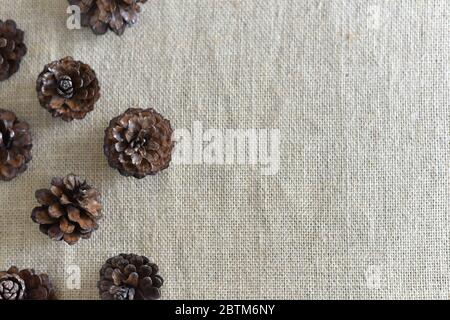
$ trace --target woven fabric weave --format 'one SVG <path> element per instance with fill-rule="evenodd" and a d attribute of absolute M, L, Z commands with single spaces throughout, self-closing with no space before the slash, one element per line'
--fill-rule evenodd
<path fill-rule="evenodd" d="M 12 182 L 0 183 L 0 270 L 14 264 L 21 268 L 32 267 L 51 275 L 62 299 L 98 299 L 98 271 L 107 258 L 123 252 L 152 256 L 166 281 L 162 293 L 163 299 L 268 298 L 280 299 L 393 298 L 448 298 L 450 293 L 449 270 L 449 124 L 450 2 L 443 0 L 422 1 L 220 0 L 149 0 L 143 7 L 139 23 L 120 38 L 111 32 L 97 37 L 88 29 L 68 30 L 67 0 L 1 0 L 0 19 L 12 18 L 26 34 L 27 53 L 17 74 L 0 84 L 0 108 L 13 110 L 20 119 L 29 122 L 34 138 L 33 159 L 27 171 Z M 191 130 L 198 122 L 206 129 L 280 130 L 280 169 L 276 174 L 263 175 L 259 163 L 234 165 L 201 163 L 175 164 L 158 175 L 140 180 L 123 177 L 108 166 L 102 150 L 104 131 L 110 119 L 131 107 L 154 108 L 171 121 L 173 128 Z M 51 178 L 72 173 L 82 176 L 102 192 L 104 208 L 101 226 L 91 239 L 71 247 L 48 240 L 29 217 L 36 202 L 33 191 L 47 187 Z M 102 95 L 94 110 L 84 120 L 67 123 L 51 117 L 38 103 L 34 82 L 45 64 L 68 55 L 91 65 L 99 77 Z M 80 287 L 75 278 L 79 269 L 81 277 Z"/>

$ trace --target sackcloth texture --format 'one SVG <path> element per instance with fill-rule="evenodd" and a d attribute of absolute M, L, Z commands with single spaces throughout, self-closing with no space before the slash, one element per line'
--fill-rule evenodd
<path fill-rule="evenodd" d="M 11 182 L 0 182 L 0 270 L 13 264 L 48 272 L 55 281 L 60 299 L 98 299 L 98 271 L 106 258 L 122 252 L 151 256 L 159 265 L 164 278 L 163 299 L 390 299 L 449 299 L 449 124 L 450 2 L 446 0 L 412 1 L 234 0 L 149 0 L 143 7 L 139 23 L 120 38 L 111 32 L 97 37 L 87 28 L 71 31 L 67 26 L 67 0 L 0 0 L 0 20 L 14 19 L 25 32 L 28 49 L 19 73 L 0 84 L 0 107 L 11 110 L 30 124 L 34 140 L 33 159 L 27 171 Z M 104 130 L 110 119 L 131 107 L 153 107 L 170 120 L 174 128 L 191 130 L 197 121 L 206 129 L 267 129 L 280 131 L 279 171 L 271 175 L 263 175 L 259 164 L 222 165 L 205 163 L 175 164 L 158 175 L 140 180 L 123 177 L 109 167 L 102 151 Z M 104 217 L 93 237 L 72 247 L 46 238 L 30 218 L 35 190 L 47 187 L 52 177 L 74 172 L 102 191 Z M 102 95 L 94 111 L 83 120 L 66 123 L 53 117 L 39 105 L 35 91 L 35 79 L 46 63 L 69 55 L 91 65 L 99 77 Z M 80 288 L 72 279 L 80 271 Z"/>

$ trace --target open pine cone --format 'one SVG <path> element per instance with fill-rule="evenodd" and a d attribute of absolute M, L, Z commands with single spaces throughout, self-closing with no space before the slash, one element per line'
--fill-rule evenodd
<path fill-rule="evenodd" d="M 104 300 L 155 300 L 161 298 L 161 293 L 160 289 L 164 282 L 162 277 L 158 274 L 159 268 L 155 263 L 151 263 L 147 257 L 133 254 L 121 254 L 107 260 L 100 270 L 100 280 L 97 285 L 100 291 L 101 298 Z"/>
<path fill-rule="evenodd" d="M 24 42 L 24 32 L 16 27 L 16 23 L 12 20 L 8 20 L 4 22 L 0 19 L 0 81 L 6 80 L 8 78 L 19 70 L 21 61 L 23 57 L 27 52 L 27 48 Z"/>
<path fill-rule="evenodd" d="M 78 177 L 72 174 L 62 178 L 58 177 L 52 179 L 50 189 L 43 189 L 36 191 L 35 197 L 41 205 L 33 209 L 31 217 L 33 221 L 39 224 L 41 232 L 48 235 L 52 240 L 59 241 L 63 240 L 70 245 L 77 243 L 81 239 L 88 239 L 94 231 L 98 229 L 98 221 L 101 217 L 101 210 L 100 193 Z"/>
<path fill-rule="evenodd" d="M 29 269 L 19 270 L 17 267 L 13 266 L 6 271 L 0 272 L 0 301 L 3 300 L 56 300 L 55 290 L 47 274 L 36 274 L 33 269 Z"/>
<path fill-rule="evenodd" d="M 0 180 L 9 181 L 16 177 L 27 169 L 27 164 L 32 158 L 31 152 L 32 146 L 32 141 L 31 134 L 29 130 L 29 125 L 25 122 L 19 121 L 13 112 L 0 109 Z"/>
<path fill-rule="evenodd" d="M 90 66 L 79 61 L 75 61 L 72 57 L 67 57 L 57 61 L 55 61 L 45 66 L 37 79 L 36 88 L 41 106 L 45 108 L 55 117 L 60 117 L 65 121 L 71 121 L 74 119 L 82 119 L 95 108 L 93 107 L 100 97 L 100 86 L 95 72 Z"/>
<path fill-rule="evenodd" d="M 146 0 L 68 0 L 70 4 L 79 6 L 81 10 L 81 24 L 84 26 L 89 26 L 95 34 L 101 35 L 106 33 L 110 29 L 118 35 L 122 35 L 124 33 L 126 26 L 131 26 L 137 23 L 139 13 L 141 9 L 139 5 L 148 1 Z"/>
<path fill-rule="evenodd" d="M 140 109 L 130 108 L 126 112 L 110 121 L 109 127 L 105 130 L 104 152 L 111 167 L 118 169 L 121 174 L 125 176 L 133 176 L 140 179 L 148 175 L 153 175 L 169 166 L 174 145 L 172 138 L 173 131 L 169 121 L 165 119 L 153 109 Z"/>

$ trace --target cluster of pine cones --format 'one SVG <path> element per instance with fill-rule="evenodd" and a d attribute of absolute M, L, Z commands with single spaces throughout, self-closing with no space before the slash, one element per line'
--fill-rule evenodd
<path fill-rule="evenodd" d="M 130 108 L 120 115 L 112 119 L 105 131 L 104 142 L 104 153 L 111 167 L 118 170 L 120 174 L 140 179 L 157 173 L 167 168 L 171 160 L 174 144 L 172 137 L 173 132 L 170 122 L 153 109 Z M 31 219 L 39 225 L 40 231 L 53 240 L 65 242 L 70 245 L 76 244 L 80 239 L 88 239 L 99 227 L 99 222 L 102 217 L 102 208 L 100 192 L 78 176 L 70 174 L 65 177 L 53 178 L 48 189 L 37 190 L 35 196 L 39 205 L 32 210 Z M 84 119 L 88 113 L 92 111 L 100 98 L 100 85 L 95 71 L 87 64 L 68 57 L 47 64 L 37 78 L 36 87 L 39 104 L 54 116 L 66 121 Z M 133 254 L 121 254 L 107 260 L 100 272 L 100 279 L 98 286 L 102 299 L 113 300 L 151 300 L 160 298 L 163 279 L 158 273 L 159 267 L 146 257 Z M 32 140 L 29 124 L 19 120 L 13 112 L 0 109 L 0 180 L 9 181 L 26 171 L 29 163 L 32 159 Z M 123 34 L 125 28 L 136 23 L 141 4 L 148 0 L 69 0 L 70 4 L 79 6 L 82 14 L 82 24 L 91 28 L 95 34 L 103 34 L 110 30 L 119 35 Z M 49 300 L 56 299 L 55 291 L 48 275 L 35 273 L 33 269 L 20 270 L 14 266 L 6 271 L 0 272 L 0 300 Z M 24 43 L 24 32 L 17 27 L 13 20 L 0 21 L 0 81 L 6 80 L 19 70 L 21 61 L 28 49 Z"/>
<path fill-rule="evenodd" d="M 95 34 L 100 35 L 105 34 L 109 29 L 118 35 L 122 35 L 127 27 L 130 27 L 137 23 L 142 4 L 146 3 L 148 0 L 68 0 L 69 4 L 79 6 L 81 13 L 81 25 L 90 27 Z M 6 80 L 19 70 L 21 61 L 27 52 L 27 48 L 24 42 L 24 32 L 16 27 L 16 23 L 10 19 L 4 22 L 0 20 L 0 81 Z"/>
<path fill-rule="evenodd" d="M 0 300 L 55 300 L 56 298 L 55 290 L 47 274 L 38 274 L 32 269 L 19 270 L 17 267 L 13 266 L 6 271 L 0 271 Z"/>
<path fill-rule="evenodd" d="M 100 270 L 100 279 L 97 285 L 100 295 L 103 300 L 158 300 L 161 296 L 161 288 L 164 282 L 160 275 L 158 266 L 147 257 L 134 254 L 121 254 L 107 260 Z M 49 276 L 44 273 L 37 273 L 32 269 L 19 270 L 17 267 L 13 266 L 6 271 L 0 271 L 0 301 L 5 300 L 57 300 L 56 292 Z"/>
<path fill-rule="evenodd" d="M 167 168 L 171 161 L 174 144 L 172 138 L 173 130 L 169 121 L 153 109 L 130 108 L 120 115 L 112 119 L 105 131 L 104 146 L 104 152 L 111 167 L 117 169 L 123 176 L 132 176 L 139 179 L 155 174 Z M 42 107 L 49 111 L 53 117 L 58 117 L 65 121 L 85 118 L 88 113 L 94 110 L 94 106 L 100 97 L 100 86 L 95 71 L 88 65 L 71 57 L 64 58 L 47 64 L 39 75 L 36 84 L 36 89 L 39 101 Z M 31 158 L 32 143 L 28 124 L 17 119 L 13 112 L 0 109 L 0 180 L 11 180 L 27 169 L 27 165 Z"/>

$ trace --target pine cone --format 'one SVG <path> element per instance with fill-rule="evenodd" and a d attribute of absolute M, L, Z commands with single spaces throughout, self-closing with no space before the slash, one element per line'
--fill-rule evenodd
<path fill-rule="evenodd" d="M 90 66 L 79 61 L 75 61 L 72 57 L 67 57 L 57 61 L 55 61 L 45 66 L 43 70 L 37 79 L 36 88 L 41 106 L 45 108 L 55 117 L 60 117 L 65 121 L 71 121 L 74 119 L 82 119 L 95 108 L 93 107 L 100 97 L 100 89 L 98 80 L 95 72 Z"/>
<path fill-rule="evenodd" d="M 79 6 L 81 11 L 81 24 L 84 26 L 90 26 L 93 32 L 98 35 L 105 34 L 110 29 L 118 35 L 122 35 L 124 32 L 127 25 L 129 27 L 137 23 L 139 13 L 141 9 L 139 5 L 148 1 L 146 0 L 69 0 L 69 4 Z"/>
<path fill-rule="evenodd" d="M 107 260 L 100 270 L 100 280 L 97 285 L 100 291 L 101 298 L 104 300 L 155 300 L 160 298 L 161 294 L 160 289 L 164 282 L 162 277 L 158 274 L 159 268 L 155 263 L 151 263 L 147 257 L 133 254 L 121 254 Z"/>
<path fill-rule="evenodd" d="M 24 42 L 24 32 L 16 27 L 16 23 L 12 20 L 8 20 L 4 22 L 0 19 L 0 81 L 6 80 L 8 78 L 19 70 L 21 61 L 23 57 L 27 52 L 27 48 Z"/>
<path fill-rule="evenodd" d="M 121 174 L 125 176 L 133 176 L 140 179 L 148 175 L 153 175 L 169 166 L 174 145 L 172 138 L 173 131 L 169 121 L 165 119 L 153 109 L 138 109 L 130 108 L 123 114 L 111 120 L 109 127 L 105 130 L 104 152 L 111 167 L 118 169 Z"/>
<path fill-rule="evenodd" d="M 36 274 L 33 269 L 25 269 L 20 271 L 17 267 L 13 266 L 6 271 L 0 273 L 0 300 L 56 300 L 55 290 L 47 274 Z"/>
<path fill-rule="evenodd" d="M 85 239 L 90 238 L 92 233 L 98 229 L 98 221 L 101 217 L 101 212 L 100 193 L 78 177 L 72 174 L 64 178 L 57 177 L 52 179 L 50 190 L 46 189 L 37 190 L 35 196 L 41 206 L 34 208 L 31 215 L 32 220 L 40 225 L 41 232 L 48 235 L 52 240 L 59 241 L 63 240 L 70 245 L 77 243 L 80 238 Z"/>
<path fill-rule="evenodd" d="M 23 280 L 19 276 L 15 274 L 5 274 L 0 277 L 0 300 L 23 300 L 24 293 L 25 289 L 25 284 Z"/>
<path fill-rule="evenodd" d="M 19 121 L 14 113 L 6 110 L 0 109 L 0 180 L 9 181 L 16 177 L 27 169 L 27 164 L 32 158 L 31 152 L 32 146 L 32 141 L 31 134 L 29 130 L 29 125 L 25 122 Z"/>

